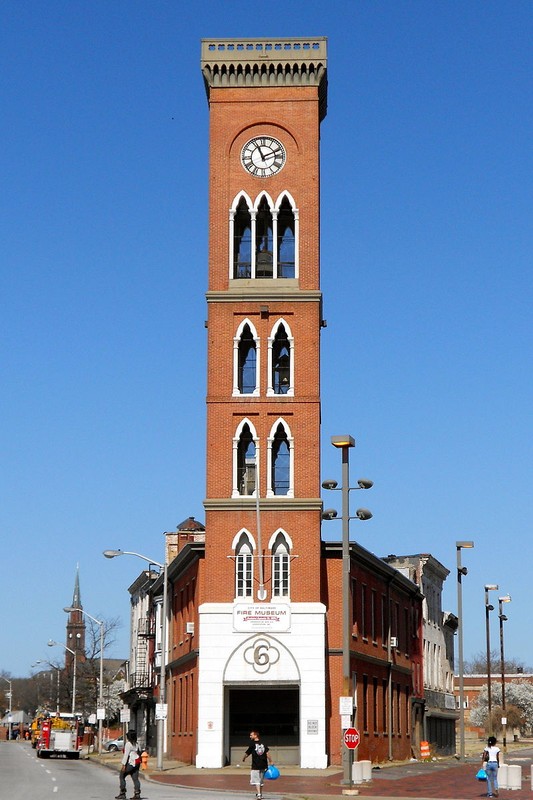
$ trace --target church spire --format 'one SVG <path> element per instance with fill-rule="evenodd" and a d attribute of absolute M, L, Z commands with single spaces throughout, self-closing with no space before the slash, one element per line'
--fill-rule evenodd
<path fill-rule="evenodd" d="M 72 608 L 80 609 L 82 608 L 81 599 L 80 587 L 79 582 L 79 562 L 76 568 L 76 574 L 72 605 Z"/>
<path fill-rule="evenodd" d="M 81 610 L 77 610 L 82 608 L 79 575 L 79 564 L 77 564 L 75 582 L 71 608 L 75 610 L 70 611 L 66 628 L 66 646 L 71 649 L 65 651 L 65 665 L 67 669 L 71 667 L 74 659 L 73 651 L 77 660 L 80 661 L 85 661 L 85 636 L 86 632 L 85 617 Z"/>

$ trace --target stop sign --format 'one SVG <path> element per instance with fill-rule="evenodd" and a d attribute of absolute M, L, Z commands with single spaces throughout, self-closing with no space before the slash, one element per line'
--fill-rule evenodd
<path fill-rule="evenodd" d="M 359 732 L 356 728 L 352 727 L 345 730 L 344 736 L 344 742 L 347 748 L 352 749 L 356 749 L 360 742 L 360 736 Z"/>

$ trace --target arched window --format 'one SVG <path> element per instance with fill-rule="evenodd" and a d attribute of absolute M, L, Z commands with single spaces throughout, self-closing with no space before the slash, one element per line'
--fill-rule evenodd
<path fill-rule="evenodd" d="M 253 545 L 247 531 L 242 531 L 236 542 L 234 542 L 235 562 L 235 597 L 253 597 Z"/>
<path fill-rule="evenodd" d="M 243 425 L 237 440 L 236 455 L 236 462 L 237 496 L 248 496 L 254 494 L 256 487 L 256 447 L 254 438 L 249 424 L 246 421 Z"/>
<path fill-rule="evenodd" d="M 257 384 L 257 360 L 256 341 L 249 324 L 245 324 L 240 337 L 238 341 L 237 354 L 238 363 L 237 368 L 237 386 L 239 394 L 254 394 Z"/>
<path fill-rule="evenodd" d="M 271 546 L 272 556 L 272 597 L 279 597 L 288 598 L 290 594 L 290 548 L 286 536 L 280 530 L 277 534 Z"/>
<path fill-rule="evenodd" d="M 287 394 L 291 385 L 291 370 L 290 357 L 291 355 L 290 344 L 284 324 L 280 323 L 274 338 L 272 346 L 272 386 L 274 394 Z"/>
<path fill-rule="evenodd" d="M 290 446 L 286 430 L 282 422 L 279 422 L 272 440 L 271 449 L 271 489 L 273 495 L 288 495 L 291 483 L 290 480 Z"/>
<path fill-rule="evenodd" d="M 280 278 L 295 278 L 295 273 L 296 254 L 295 217 L 294 212 L 288 199 L 284 197 L 279 210 L 277 218 L 277 276 Z"/>
<path fill-rule="evenodd" d="M 252 224 L 250 211 L 247 202 L 243 196 L 239 202 L 233 220 L 233 278 L 252 278 Z"/>
<path fill-rule="evenodd" d="M 285 320 L 281 319 L 273 325 L 268 341 L 268 377 L 267 396 L 282 394 L 294 396 L 294 342 L 289 325 Z"/>
<path fill-rule="evenodd" d="M 256 214 L 255 227 L 255 246 L 256 266 L 255 273 L 257 278 L 273 278 L 273 225 L 272 212 L 266 197 L 263 196 L 260 203 Z"/>
<path fill-rule="evenodd" d="M 230 270 L 229 274 L 231 279 L 250 279 L 260 278 L 289 279 L 298 277 L 298 259 L 299 215 L 293 199 L 286 189 L 280 194 L 275 202 L 266 191 L 261 192 L 254 201 L 243 191 L 236 196 L 229 212 Z"/>

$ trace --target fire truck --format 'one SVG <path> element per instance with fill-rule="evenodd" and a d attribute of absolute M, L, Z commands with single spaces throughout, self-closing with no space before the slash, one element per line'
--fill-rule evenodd
<path fill-rule="evenodd" d="M 37 757 L 45 758 L 62 755 L 71 759 L 79 759 L 84 728 L 82 721 L 70 715 L 57 715 L 52 718 L 48 717 L 40 719 L 39 732 L 35 747 L 37 751 Z"/>

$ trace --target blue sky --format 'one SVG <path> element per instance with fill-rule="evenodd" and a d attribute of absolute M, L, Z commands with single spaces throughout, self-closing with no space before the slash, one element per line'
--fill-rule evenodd
<path fill-rule="evenodd" d="M 4 610 L 0 627 L 0 669 L 24 677 L 35 660 L 49 658 L 48 638 L 64 641 L 66 617 L 62 609 L 71 602 L 78 562 L 84 608 L 94 616 L 121 617 L 124 622 L 110 656 L 128 656 L 128 587 L 143 566 L 137 559 L 104 560 L 101 550 L 119 547 L 163 559 L 163 533 L 191 514 L 202 521 L 205 480 L 205 360 L 208 110 L 199 66 L 201 37 L 328 36 L 329 112 L 322 126 L 322 285 L 327 326 L 322 337 L 322 475 L 340 478 L 339 454 L 328 444 L 331 434 L 350 432 L 358 442 L 351 456 L 351 475 L 372 477 L 376 486 L 363 497 L 375 518 L 352 524 L 352 536 L 378 555 L 430 552 L 450 569 L 444 607 L 456 612 L 455 540 L 473 539 L 476 549 L 463 553 L 465 658 L 485 648 L 483 584 L 495 582 L 513 597 L 505 629 L 506 652 L 533 667 L 533 643 L 529 635 L 532 501 L 532 273 L 533 9 L 530 2 L 299 2 L 267 6 L 267 13 L 225 2 L 3 0 L 0 10 L 0 71 L 2 110 L 0 161 L 0 263 L 2 294 L 0 501 Z M 323 529 L 328 538 L 340 538 L 339 521 Z"/>

